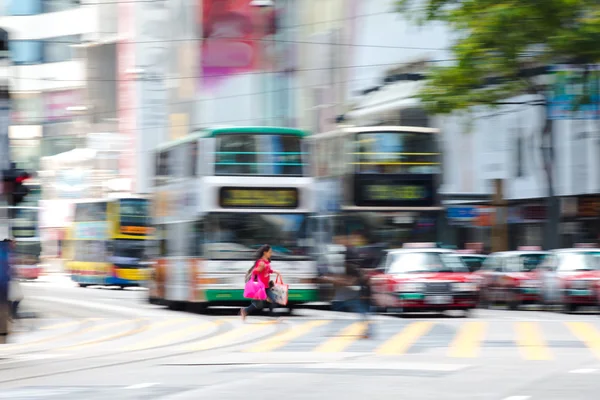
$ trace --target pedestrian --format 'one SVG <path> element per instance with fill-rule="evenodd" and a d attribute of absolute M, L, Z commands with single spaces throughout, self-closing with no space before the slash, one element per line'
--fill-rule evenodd
<path fill-rule="evenodd" d="M 274 284 L 270 279 L 271 274 L 275 274 L 280 278 L 281 274 L 271 268 L 271 262 L 272 250 L 270 245 L 266 244 L 259 248 L 256 255 L 256 261 L 250 272 L 250 280 L 254 275 L 263 284 L 266 290 L 267 300 L 265 301 L 269 303 L 270 316 L 272 316 L 274 307 L 276 303 L 271 290 Z M 240 309 L 240 315 L 243 321 L 252 312 L 263 309 L 265 305 L 265 302 L 260 300 L 252 300 L 250 306 Z"/>
<path fill-rule="evenodd" d="M 370 337 L 372 331 L 370 322 L 368 318 L 370 310 L 370 283 L 368 277 L 362 270 L 362 258 L 353 243 L 344 240 L 338 239 L 338 243 L 345 245 L 343 265 L 342 270 L 332 276 L 328 277 L 328 281 L 335 285 L 335 295 L 332 304 L 332 310 L 336 311 L 357 313 L 366 326 L 365 332 L 362 337 L 366 339 Z"/>
<path fill-rule="evenodd" d="M 7 243 L 8 257 L 9 264 L 8 266 L 9 276 L 8 295 L 8 299 L 10 306 L 10 317 L 14 320 L 18 318 L 18 311 L 20 302 L 22 301 L 24 297 L 23 292 L 19 283 L 17 280 L 16 274 L 14 270 L 14 265 L 13 261 L 14 257 L 14 252 L 16 248 L 16 243 L 11 239 L 4 239 L 4 242 Z"/>

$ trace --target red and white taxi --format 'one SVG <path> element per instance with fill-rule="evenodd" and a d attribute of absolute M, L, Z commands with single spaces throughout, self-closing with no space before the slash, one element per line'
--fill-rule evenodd
<path fill-rule="evenodd" d="M 555 298 L 566 312 L 572 312 L 583 306 L 598 306 L 598 290 L 600 282 L 600 249 L 590 248 L 573 248 L 571 249 L 562 249 L 553 251 L 544 265 L 551 272 L 544 285 L 544 290 L 548 298 Z"/>
<path fill-rule="evenodd" d="M 410 312 L 460 310 L 469 310 L 475 308 L 477 303 L 477 287 L 468 268 L 454 252 L 450 250 L 437 248 L 407 248 L 401 249 L 388 250 L 377 275 L 372 277 L 371 281 L 373 305 L 385 312 L 405 313 Z"/>
<path fill-rule="evenodd" d="M 542 278 L 540 266 L 550 253 L 543 251 L 526 250 L 522 251 L 509 251 L 493 253 L 488 256 L 481 269 L 474 274 L 479 280 L 480 298 L 481 304 L 485 306 L 498 303 L 506 304 L 509 308 L 515 310 L 524 304 L 532 304 L 540 302 L 540 287 Z"/>

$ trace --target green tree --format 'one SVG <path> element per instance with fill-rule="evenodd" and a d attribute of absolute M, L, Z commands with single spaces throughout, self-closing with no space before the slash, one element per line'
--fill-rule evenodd
<path fill-rule="evenodd" d="M 580 65 L 585 72 L 588 65 L 600 62 L 600 0 L 396 0 L 397 11 L 422 25 L 432 22 L 445 23 L 456 36 L 451 48 L 455 61 L 449 66 L 433 67 L 427 74 L 427 82 L 418 96 L 428 111 L 438 114 L 449 114 L 456 110 L 465 109 L 475 106 L 496 106 L 507 104 L 507 100 L 518 95 L 531 94 L 540 99 L 533 104 L 545 108 L 543 128 L 540 133 L 547 149 L 541 149 L 548 190 L 548 225 L 546 230 L 545 247 L 557 247 L 559 206 L 555 193 L 553 170 L 552 122 L 548 112 L 548 86 L 538 75 L 525 72 L 541 67 L 564 63 Z M 579 102 L 585 102 L 588 96 L 584 94 Z M 585 73 L 585 80 L 590 75 Z"/>

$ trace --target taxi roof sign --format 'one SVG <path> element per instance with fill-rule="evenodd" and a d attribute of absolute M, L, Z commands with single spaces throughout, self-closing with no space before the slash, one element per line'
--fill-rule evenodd
<path fill-rule="evenodd" d="M 540 246 L 519 246 L 517 250 L 520 251 L 540 251 L 542 250 Z"/>
<path fill-rule="evenodd" d="M 403 248 L 407 249 L 424 248 L 437 248 L 436 243 L 430 242 L 432 243 L 425 242 L 421 243 L 418 242 L 414 243 L 405 243 L 403 244 Z"/>

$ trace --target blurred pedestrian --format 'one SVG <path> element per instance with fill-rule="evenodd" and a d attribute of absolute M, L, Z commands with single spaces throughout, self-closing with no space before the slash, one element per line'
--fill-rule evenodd
<path fill-rule="evenodd" d="M 266 244 L 259 248 L 256 255 L 256 262 L 246 275 L 246 281 L 255 277 L 264 285 L 267 298 L 266 302 L 269 304 L 269 313 L 272 317 L 274 308 L 276 303 L 271 289 L 274 285 L 273 281 L 269 280 L 272 273 L 280 277 L 281 275 L 278 271 L 272 270 L 270 262 L 271 262 L 272 250 L 270 245 Z M 266 301 L 258 300 L 252 300 L 250 306 L 240 309 L 240 315 L 243 321 L 252 312 L 263 309 Z"/>

